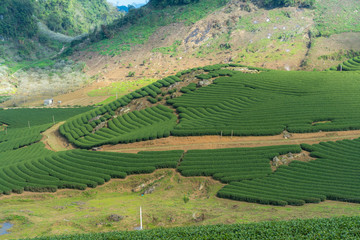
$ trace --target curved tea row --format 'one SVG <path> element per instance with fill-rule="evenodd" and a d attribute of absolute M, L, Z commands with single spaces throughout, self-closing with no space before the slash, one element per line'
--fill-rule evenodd
<path fill-rule="evenodd" d="M 11 192 L 20 193 L 24 191 L 55 191 L 59 188 L 69 188 L 84 189 L 87 187 L 95 187 L 104 183 L 112 178 L 125 178 L 128 174 L 150 173 L 159 168 L 175 168 L 183 152 L 179 151 L 155 152 L 141 152 L 137 154 L 133 154 L 101 152 L 94 152 L 82 150 L 74 150 L 48 155 L 41 158 L 31 160 L 23 159 L 23 161 L 0 168 L 0 193 L 5 194 L 10 194 Z"/>
<path fill-rule="evenodd" d="M 311 156 L 319 159 L 309 162 L 294 161 L 288 166 L 282 166 L 274 173 L 264 178 L 260 178 L 249 181 L 233 182 L 226 186 L 218 192 L 218 196 L 238 200 L 265 204 L 284 205 L 302 205 L 306 203 L 317 203 L 326 199 L 351 202 L 360 203 L 360 139 L 354 140 L 346 140 L 334 142 L 324 142 L 314 145 L 301 144 L 302 148 L 311 152 Z"/>

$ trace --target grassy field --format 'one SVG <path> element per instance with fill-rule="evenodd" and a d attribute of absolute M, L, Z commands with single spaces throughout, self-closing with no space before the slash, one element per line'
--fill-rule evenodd
<path fill-rule="evenodd" d="M 114 82 L 112 83 L 108 86 L 93 90 L 87 93 L 87 95 L 91 97 L 100 96 L 109 96 L 109 98 L 104 101 L 97 104 L 97 105 L 101 105 L 109 103 L 115 100 L 116 100 L 116 94 L 118 94 L 118 98 L 119 97 L 123 96 L 140 88 L 150 84 L 158 80 L 156 79 L 142 78 L 143 79 L 129 80 L 118 82 Z"/>
<path fill-rule="evenodd" d="M 315 10 L 314 18 L 316 25 L 316 29 L 320 36 L 327 36 L 338 33 L 344 32 L 355 31 L 360 31 L 360 27 L 359 23 L 360 17 L 359 13 L 360 9 L 358 1 L 354 0 L 348 0 L 340 2 L 336 0 L 317 0 L 315 6 Z"/>
<path fill-rule="evenodd" d="M 124 180 L 114 180 L 100 187 L 83 191 L 71 190 L 63 190 L 56 193 L 27 193 L 23 195 L 13 195 L 0 198 L 0 222 L 9 221 L 15 223 L 10 235 L 1 236 L 0 239 L 20 238 L 61 234 L 99 232 L 119 230 L 132 230 L 139 225 L 139 207 L 142 205 L 144 229 L 166 227 L 217 224 L 247 223 L 263 221 L 276 221 L 280 220 L 316 218 L 342 216 L 356 216 L 360 215 L 360 210 L 357 204 L 343 203 L 328 201 L 318 204 L 310 204 L 300 207 L 287 206 L 283 207 L 270 206 L 248 203 L 216 198 L 215 194 L 223 185 L 216 181 L 203 177 L 183 177 L 171 170 L 159 170 L 152 174 L 131 176 Z M 130 191 L 143 183 L 153 181 L 156 186 L 154 193 L 141 196 L 142 191 L 134 193 Z M 118 222 L 114 222 L 106 219 L 112 214 L 124 215 L 124 219 Z M 188 197 L 189 201 L 185 203 L 184 196 Z M 151 184 L 144 188 L 150 188 Z"/>

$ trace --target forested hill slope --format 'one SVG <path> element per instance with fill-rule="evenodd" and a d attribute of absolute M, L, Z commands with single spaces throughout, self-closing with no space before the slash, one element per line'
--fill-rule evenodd
<path fill-rule="evenodd" d="M 102 25 L 105 25 L 122 16 L 118 11 L 105 0 L 16 0 L 0 0 L 0 96 L 5 95 L 13 94 L 24 87 L 33 86 L 43 81 L 48 82 L 41 85 L 45 86 L 54 81 L 54 84 L 68 84 L 65 82 L 71 82 L 70 90 L 78 87 L 76 82 L 83 82 L 84 77 L 78 69 L 82 69 L 81 64 L 77 66 L 63 58 L 68 54 L 72 54 L 68 50 L 72 42 L 83 38 L 90 32 L 94 31 Z M 45 95 L 46 89 L 36 87 L 42 95 Z M 65 65 L 70 68 L 68 70 L 64 69 Z M 53 73 L 60 72 L 60 75 Z"/>
<path fill-rule="evenodd" d="M 76 35 L 89 32 L 88 31 L 97 25 L 110 23 L 118 14 L 116 9 L 109 5 L 106 0 L 94 0 L 90 1 L 78 0 L 41 0 L 37 1 L 27 0 L 2 0 L 0 8 L 0 34 L 4 37 L 31 37 L 37 34 L 37 22 L 40 21 L 49 27 L 53 31 L 69 35 Z"/>

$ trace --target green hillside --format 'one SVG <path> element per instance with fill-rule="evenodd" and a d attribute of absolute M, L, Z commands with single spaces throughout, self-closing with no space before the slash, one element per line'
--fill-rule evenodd
<path fill-rule="evenodd" d="M 62 1 L 52 0 L 48 1 L 44 0 L 35 1 L 25 0 L 4 0 L 1 5 L 0 10 L 1 19 L 0 24 L 0 35 L 7 37 L 32 37 L 37 34 L 37 21 L 41 21 L 51 29 L 52 31 L 59 32 L 72 36 L 84 33 L 88 33 L 89 30 L 101 24 L 107 24 L 112 22 L 118 15 L 115 9 L 108 4 L 105 0 L 88 1 L 70 0 Z"/>
<path fill-rule="evenodd" d="M 336 131 L 360 129 L 359 121 L 360 117 L 359 113 L 355 111 L 359 102 L 359 74 L 355 72 L 298 72 L 272 71 L 260 69 L 254 69 L 252 74 L 236 70 L 241 67 L 233 64 L 225 64 L 193 69 L 160 80 L 99 108 L 70 120 L 60 128 L 60 132 L 72 143 L 81 148 L 89 148 L 106 144 L 125 143 L 172 136 L 215 135 L 240 136 L 276 135 L 286 130 L 295 133 L 326 131 Z M 135 99 L 146 99 L 157 106 L 121 115 L 121 109 L 130 106 Z M 176 84 L 186 81 L 191 76 L 197 76 L 188 87 L 176 88 Z M 202 81 L 210 81 L 210 85 L 203 87 L 197 87 Z M 170 99 L 171 94 L 178 91 L 181 96 Z M 178 123 L 175 123 L 174 111 L 178 112 Z M 165 104 L 157 105 L 163 98 L 167 99 Z M 105 123 L 106 127 L 97 130 L 98 125 Z"/>

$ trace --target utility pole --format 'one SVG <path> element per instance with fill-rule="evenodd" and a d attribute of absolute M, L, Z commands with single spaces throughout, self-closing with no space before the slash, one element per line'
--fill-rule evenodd
<path fill-rule="evenodd" d="M 28 121 L 28 125 L 29 129 L 31 128 L 30 125 L 30 121 Z"/>
<path fill-rule="evenodd" d="M 142 221 L 142 209 L 140 205 L 140 230 L 144 229 L 143 228 Z"/>

